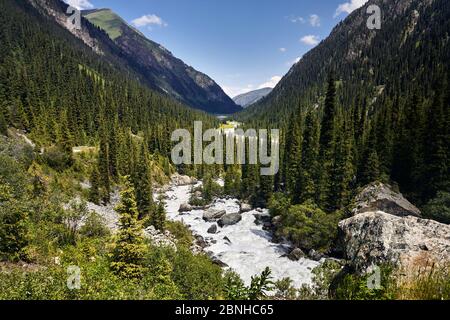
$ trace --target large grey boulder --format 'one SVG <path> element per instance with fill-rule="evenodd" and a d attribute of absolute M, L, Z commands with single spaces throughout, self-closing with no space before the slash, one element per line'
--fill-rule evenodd
<path fill-rule="evenodd" d="M 217 233 L 217 229 L 218 229 L 216 224 L 213 224 L 207 231 L 207 233 L 211 234 L 215 234 Z"/>
<path fill-rule="evenodd" d="M 183 186 L 192 185 L 197 183 L 197 179 L 189 177 L 190 176 L 180 175 L 177 173 L 173 175 L 172 175 L 171 179 L 173 184 L 177 186 Z"/>
<path fill-rule="evenodd" d="M 217 220 L 224 216 L 226 213 L 226 211 L 224 210 L 217 210 L 211 208 L 203 212 L 203 220 L 207 221 L 208 222 L 216 221 Z"/>
<path fill-rule="evenodd" d="M 179 211 L 180 213 L 184 213 L 189 212 L 193 210 L 192 206 L 187 203 L 184 203 L 180 205 Z"/>
<path fill-rule="evenodd" d="M 399 193 L 392 190 L 390 186 L 379 182 L 375 182 L 365 187 L 358 195 L 355 199 L 355 205 L 352 211 L 353 215 L 367 212 L 380 211 L 397 216 L 403 217 L 406 216 L 412 216 L 421 217 L 421 213 L 419 209 L 412 204 Z"/>
<path fill-rule="evenodd" d="M 240 206 L 240 211 L 241 213 L 245 213 L 247 212 L 252 211 L 252 206 L 249 204 L 245 203 L 241 203 Z"/>
<path fill-rule="evenodd" d="M 292 250 L 288 256 L 289 259 L 293 261 L 298 261 L 306 256 L 302 250 L 298 248 L 294 248 L 296 249 Z"/>
<path fill-rule="evenodd" d="M 411 216 L 401 217 L 379 211 L 365 212 L 340 222 L 339 226 L 345 257 L 349 262 L 349 266 L 358 273 L 364 273 L 371 265 L 381 265 L 385 263 L 390 263 L 397 266 L 406 273 L 432 266 L 443 265 L 450 262 L 450 226 L 431 220 L 426 220 Z"/>
<path fill-rule="evenodd" d="M 241 214 L 237 213 L 229 213 L 231 214 L 227 214 L 221 217 L 218 222 L 218 225 L 223 228 L 223 227 L 232 225 L 236 224 L 242 220 L 242 218 Z"/>

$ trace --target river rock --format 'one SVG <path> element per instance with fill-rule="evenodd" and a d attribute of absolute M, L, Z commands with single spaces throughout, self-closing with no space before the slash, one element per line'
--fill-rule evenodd
<path fill-rule="evenodd" d="M 221 267 L 221 268 L 225 268 L 229 267 L 228 265 L 216 257 L 212 257 L 211 259 L 212 263 Z"/>
<path fill-rule="evenodd" d="M 319 252 L 315 251 L 317 250 L 312 249 L 308 252 L 308 256 L 311 260 L 319 262 L 323 257 L 324 259 L 324 255 Z"/>
<path fill-rule="evenodd" d="M 245 203 L 241 203 L 240 206 L 240 211 L 241 213 L 245 213 L 250 211 L 252 210 L 252 206 L 249 204 Z"/>
<path fill-rule="evenodd" d="M 401 217 L 379 211 L 374 212 L 365 212 L 340 222 L 339 227 L 344 247 L 345 258 L 349 261 L 350 267 L 357 272 L 363 273 L 372 265 L 380 265 L 384 263 L 391 263 L 408 272 L 429 266 L 447 264 L 450 260 L 450 226 L 431 220 L 426 220 L 411 216 Z"/>
<path fill-rule="evenodd" d="M 280 226 L 280 225 L 282 221 L 282 216 L 277 216 L 272 219 L 272 224 L 276 227 Z"/>
<path fill-rule="evenodd" d="M 217 233 L 217 229 L 218 229 L 216 224 L 214 224 L 206 231 L 210 234 L 215 234 Z"/>
<path fill-rule="evenodd" d="M 144 236 L 149 239 L 152 244 L 158 247 L 170 247 L 174 249 L 175 250 L 177 249 L 176 245 L 177 241 L 175 237 L 168 231 L 162 232 L 158 230 L 156 230 L 154 226 L 150 226 L 144 230 Z"/>
<path fill-rule="evenodd" d="M 183 203 L 182 205 L 181 203 L 179 210 L 177 210 L 181 213 L 184 213 L 189 212 L 193 210 L 192 206 L 187 203 Z"/>
<path fill-rule="evenodd" d="M 242 218 L 241 214 L 237 213 L 231 213 L 223 216 L 219 219 L 218 224 L 221 227 L 230 226 L 236 224 L 242 220 Z"/>
<path fill-rule="evenodd" d="M 224 210 L 218 210 L 210 208 L 203 213 L 203 219 L 208 222 L 215 221 L 221 218 L 225 215 L 226 215 L 226 211 Z"/>
<path fill-rule="evenodd" d="M 199 235 L 195 235 L 196 243 L 199 247 L 203 249 L 207 247 L 208 246 L 207 243 L 203 237 Z"/>
<path fill-rule="evenodd" d="M 300 259 L 305 257 L 305 256 L 304 252 L 300 249 L 299 248 L 295 248 L 295 249 L 291 251 L 291 252 L 288 256 L 289 259 L 293 261 L 299 261 Z"/>
<path fill-rule="evenodd" d="M 197 179 L 187 176 L 178 174 L 174 174 L 171 178 L 173 184 L 177 186 L 183 186 L 192 185 L 197 183 Z"/>
<path fill-rule="evenodd" d="M 421 211 L 402 196 L 403 194 L 393 191 L 391 186 L 379 182 L 375 182 L 367 186 L 359 193 L 355 199 L 355 206 L 352 211 L 353 215 L 359 214 L 367 212 L 382 211 L 386 213 L 401 217 L 406 216 L 412 216 L 421 217 Z"/>

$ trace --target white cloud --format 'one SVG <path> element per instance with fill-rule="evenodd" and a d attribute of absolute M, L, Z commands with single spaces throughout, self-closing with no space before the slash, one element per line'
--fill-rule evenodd
<path fill-rule="evenodd" d="M 321 23 L 320 21 L 320 17 L 316 14 L 311 14 L 313 15 L 310 15 L 309 21 L 311 25 L 311 26 L 316 27 L 320 27 Z"/>
<path fill-rule="evenodd" d="M 75 8 L 79 10 L 83 10 L 90 9 L 94 8 L 94 5 L 88 0 L 64 0 L 66 3 Z"/>
<path fill-rule="evenodd" d="M 287 49 L 283 47 L 284 48 L 279 48 L 279 51 L 284 53 L 285 51 L 286 53 Z"/>
<path fill-rule="evenodd" d="M 318 36 L 312 35 L 308 35 L 303 37 L 299 40 L 303 43 L 310 46 L 314 46 L 317 45 L 320 41 Z"/>
<path fill-rule="evenodd" d="M 355 10 L 363 6 L 368 0 L 349 0 L 351 1 L 340 4 L 336 10 L 334 17 L 336 18 L 338 16 L 343 13 L 345 13 L 349 14 Z"/>
<path fill-rule="evenodd" d="M 292 17 L 292 16 L 289 18 L 292 23 L 304 23 L 306 22 L 304 18 L 302 17 Z"/>
<path fill-rule="evenodd" d="M 154 14 L 148 14 L 150 15 L 145 15 L 139 18 L 132 20 L 132 24 L 136 27 L 140 27 L 156 25 L 156 26 L 165 27 L 169 25 L 163 20 L 163 19 L 158 16 Z"/>
<path fill-rule="evenodd" d="M 268 87 L 273 88 L 274 88 L 282 78 L 281 76 L 273 76 L 270 80 L 262 84 L 257 88 L 260 89 Z"/>

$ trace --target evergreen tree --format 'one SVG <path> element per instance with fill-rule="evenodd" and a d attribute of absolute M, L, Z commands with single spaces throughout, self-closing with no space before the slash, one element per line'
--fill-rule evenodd
<path fill-rule="evenodd" d="M 166 216 L 165 205 L 164 201 L 161 200 L 158 205 L 151 218 L 151 225 L 152 225 L 158 230 L 163 231 L 165 230 Z"/>
<path fill-rule="evenodd" d="M 126 179 L 123 191 L 121 193 L 121 201 L 115 209 L 119 215 L 119 230 L 112 255 L 111 270 L 123 278 L 132 279 L 137 279 L 142 277 L 146 270 L 143 262 L 147 248 L 145 244 L 143 233 L 142 226 L 138 220 L 138 215 L 137 206 L 135 198 L 135 192 L 128 177 L 124 177 Z"/>
<path fill-rule="evenodd" d="M 319 136 L 320 132 L 318 120 L 314 113 L 315 112 L 309 112 L 305 121 L 305 130 L 303 139 L 302 154 L 302 162 L 300 174 L 300 187 L 299 197 L 303 203 L 309 200 L 313 200 L 317 202 L 320 200 L 317 194 L 317 185 L 319 166 L 318 168 L 319 145 Z"/>
<path fill-rule="evenodd" d="M 429 200 L 435 197 L 438 191 L 443 190 L 449 187 L 448 164 L 449 163 L 448 154 L 446 154 L 446 144 L 449 145 L 449 140 L 446 140 L 445 132 L 448 128 L 445 128 L 445 119 L 443 109 L 442 95 L 440 91 L 436 92 L 436 93 L 432 104 L 428 111 L 428 117 L 426 133 L 426 137 L 424 142 L 425 150 L 425 160 L 426 166 L 423 179 L 424 188 L 423 197 L 425 201 Z"/>
<path fill-rule="evenodd" d="M 380 163 L 378 155 L 376 148 L 377 141 L 376 140 L 376 129 L 372 127 L 370 134 L 367 147 L 362 160 L 362 168 L 360 174 L 360 185 L 366 185 L 375 181 L 379 180 L 381 175 L 380 172 Z"/>
<path fill-rule="evenodd" d="M 329 197 L 330 187 L 330 177 L 334 159 L 334 144 L 336 133 L 336 120 L 337 114 L 336 101 L 336 89 L 334 76 L 331 74 L 329 77 L 327 91 L 324 108 L 324 112 L 321 125 L 320 140 L 319 162 L 322 168 L 317 186 L 317 191 L 320 199 L 319 204 L 323 207 L 327 207 L 326 199 Z"/>
<path fill-rule="evenodd" d="M 109 203 L 110 200 L 111 186 L 109 167 L 109 159 L 108 144 L 106 136 L 103 133 L 100 142 L 99 158 L 98 165 L 98 169 L 100 176 L 100 191 L 102 202 L 105 204 Z"/>
<path fill-rule="evenodd" d="M 4 115 L 0 110 L 0 135 L 6 135 L 7 133 L 8 125 L 5 119 Z"/>
<path fill-rule="evenodd" d="M 100 198 L 101 196 L 99 187 L 100 185 L 100 174 L 98 170 L 97 166 L 94 166 L 91 173 L 90 180 L 91 187 L 90 188 L 89 197 L 89 201 L 95 204 L 99 205 L 100 203 Z"/>
<path fill-rule="evenodd" d="M 327 204 L 329 211 L 334 211 L 342 208 L 347 205 L 350 200 L 352 187 L 351 183 L 354 178 L 355 174 L 353 156 L 353 147 L 352 138 L 353 134 L 349 125 L 345 124 L 341 134 L 337 135 L 334 164 L 330 177 L 330 184 L 331 186 L 328 198 Z"/>
<path fill-rule="evenodd" d="M 139 215 L 139 219 L 145 219 L 150 217 L 155 208 L 154 207 L 153 195 L 152 180 L 150 161 L 148 159 L 147 149 L 144 142 L 142 144 L 138 162 L 135 171 L 134 185 L 136 192 L 136 197 Z"/>
<path fill-rule="evenodd" d="M 294 203 L 298 203 L 300 195 L 300 183 L 302 147 L 302 119 L 301 108 L 299 108 L 297 112 L 293 115 L 292 120 L 291 128 L 289 131 L 288 141 L 286 147 L 287 163 L 285 170 L 286 180 L 286 190 L 292 195 Z"/>

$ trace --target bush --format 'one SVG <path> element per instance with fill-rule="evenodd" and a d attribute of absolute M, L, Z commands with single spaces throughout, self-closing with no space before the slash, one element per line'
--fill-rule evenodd
<path fill-rule="evenodd" d="M 223 286 L 222 271 L 220 267 L 213 264 L 207 256 L 203 255 L 193 255 L 187 248 L 180 248 L 172 258 L 173 268 L 172 278 L 178 287 L 184 299 L 197 300 L 204 300 L 217 299 L 221 297 L 223 293 Z"/>
<path fill-rule="evenodd" d="M 435 220 L 442 223 L 450 224 L 450 192 L 439 192 L 436 198 L 432 199 L 425 207 L 423 211 L 424 217 Z"/>
<path fill-rule="evenodd" d="M 109 229 L 106 227 L 104 218 L 95 212 L 91 211 L 87 216 L 83 225 L 80 230 L 80 235 L 91 238 L 101 238 L 110 236 L 111 233 Z"/>
<path fill-rule="evenodd" d="M 311 203 L 304 203 L 306 204 L 293 206 L 289 209 L 283 220 L 282 226 L 279 232 L 283 236 L 287 237 L 298 247 L 309 250 L 312 249 L 323 251 L 328 250 L 335 239 L 337 235 L 338 225 L 340 218 L 340 214 L 327 214 L 315 205 Z"/>
<path fill-rule="evenodd" d="M 254 276 L 252 277 L 250 286 L 246 287 L 242 281 L 236 273 L 232 272 L 227 273 L 225 277 L 226 280 L 225 291 L 228 300 L 260 300 L 266 298 L 266 294 L 274 289 L 273 284 L 271 280 L 271 270 L 267 268 L 258 276 Z"/>
<path fill-rule="evenodd" d="M 167 221 L 166 224 L 166 230 L 170 232 L 177 240 L 177 244 L 183 246 L 187 248 L 191 247 L 192 244 L 194 240 L 192 233 L 182 222 L 176 221 Z"/>
<path fill-rule="evenodd" d="M 73 165 L 73 160 L 72 155 L 66 153 L 58 147 L 54 146 L 49 148 L 48 148 L 42 157 L 43 161 L 50 167 L 57 171 L 61 172 L 70 167 Z"/>
<path fill-rule="evenodd" d="M 286 216 L 291 205 L 291 201 L 289 197 L 286 195 L 282 193 L 278 192 L 279 193 L 274 193 L 270 199 L 269 200 L 269 207 L 270 213 L 272 217 L 279 216 Z"/>

